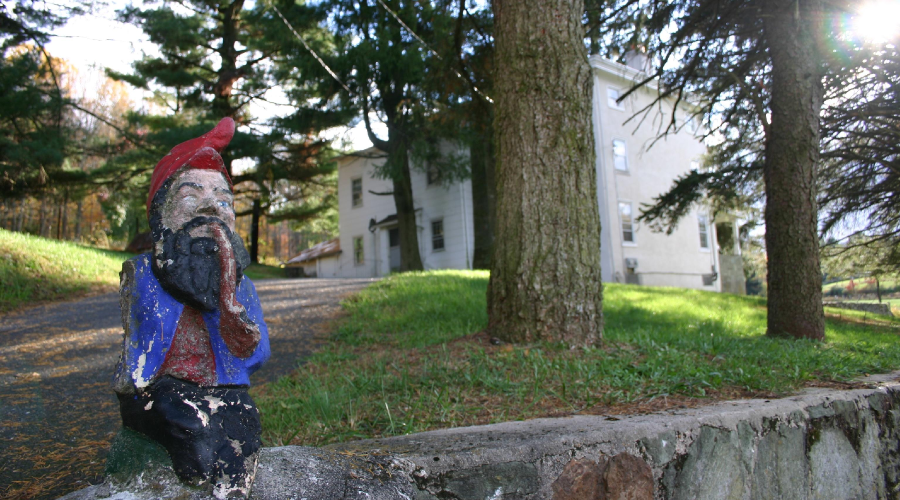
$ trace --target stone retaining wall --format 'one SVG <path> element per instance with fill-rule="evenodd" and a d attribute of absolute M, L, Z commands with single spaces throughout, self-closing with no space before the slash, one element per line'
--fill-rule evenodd
<path fill-rule="evenodd" d="M 339 498 L 396 499 L 549 499 L 560 500 L 620 498 L 641 499 L 883 499 L 900 497 L 900 388 L 893 375 L 870 380 L 874 388 L 846 391 L 816 389 L 786 399 L 733 401 L 697 409 L 685 409 L 634 417 L 575 416 L 570 418 L 542 419 L 430 432 L 380 440 L 359 441 L 321 449 L 294 447 L 264 449 L 252 498 L 327 500 Z M 202 494 L 161 479 L 160 473 L 147 470 L 136 478 L 115 480 L 69 495 L 67 499 L 128 498 L 203 498 Z"/>
<path fill-rule="evenodd" d="M 890 305 L 885 303 L 872 303 L 850 302 L 824 302 L 825 307 L 830 307 L 862 311 L 891 316 L 893 316 Z"/>

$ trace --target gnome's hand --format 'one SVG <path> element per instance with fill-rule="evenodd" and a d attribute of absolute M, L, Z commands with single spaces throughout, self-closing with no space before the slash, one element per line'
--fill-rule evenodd
<path fill-rule="evenodd" d="M 236 275 L 237 264 L 234 255 L 234 251 L 226 229 L 221 224 L 211 224 L 212 233 L 219 249 L 218 253 L 221 272 L 219 302 L 220 320 L 219 331 L 226 345 L 233 354 L 240 358 L 246 358 L 253 354 L 261 338 L 259 327 L 250 320 L 243 305 L 236 298 L 236 288 L 237 284 Z"/>

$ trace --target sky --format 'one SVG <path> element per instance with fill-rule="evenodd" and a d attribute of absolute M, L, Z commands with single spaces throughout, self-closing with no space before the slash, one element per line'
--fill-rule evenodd
<path fill-rule="evenodd" d="M 144 54 L 154 55 L 158 53 L 154 44 L 150 43 L 139 27 L 116 20 L 115 11 L 124 7 L 128 2 L 112 0 L 106 5 L 97 5 L 94 10 L 84 15 L 72 18 L 63 26 L 53 31 L 51 40 L 47 45 L 47 49 L 52 56 L 67 60 L 86 75 L 92 66 L 99 69 L 108 68 L 118 72 L 131 73 L 133 62 L 142 58 Z M 351 149 L 359 150 L 371 147 L 371 143 L 367 137 L 364 129 L 361 125 L 351 129 L 342 128 L 325 131 L 323 135 L 342 141 L 346 141 Z M 251 114 L 263 120 L 287 112 L 284 106 L 262 104 L 250 107 Z M 275 102 L 285 103 L 286 99 L 280 89 L 275 88 L 265 95 L 266 99 Z M 139 106 L 145 92 L 128 86 L 132 100 Z"/>
<path fill-rule="evenodd" d="M 148 42 L 139 27 L 116 21 L 114 9 L 107 6 L 99 8 L 94 12 L 72 18 L 63 26 L 53 31 L 53 37 L 46 47 L 53 56 L 68 60 L 81 70 L 85 70 L 92 65 L 107 67 L 120 72 L 130 72 L 132 62 L 140 58 L 143 52 L 155 53 L 154 45 Z"/>
<path fill-rule="evenodd" d="M 47 48 L 53 56 L 67 60 L 86 74 L 90 67 L 109 68 L 119 72 L 130 72 L 133 62 L 141 58 L 143 54 L 157 54 L 154 44 L 150 43 L 138 27 L 117 21 L 115 11 L 127 5 L 126 0 L 111 0 L 104 5 L 99 1 L 92 12 L 71 19 L 67 24 L 53 32 L 53 37 Z M 900 0 L 869 0 L 857 4 L 859 11 L 851 19 L 847 26 L 858 36 L 877 42 L 885 42 L 900 33 Z M 353 149 L 364 149 L 371 146 L 361 125 L 353 129 L 330 130 L 328 135 L 339 137 L 349 142 Z M 253 115 L 263 119 L 286 112 L 284 106 L 257 106 L 250 109 Z M 284 102 L 283 94 L 276 88 L 266 96 L 269 100 Z M 143 91 L 131 89 L 132 98 L 138 106 L 143 96 Z"/>

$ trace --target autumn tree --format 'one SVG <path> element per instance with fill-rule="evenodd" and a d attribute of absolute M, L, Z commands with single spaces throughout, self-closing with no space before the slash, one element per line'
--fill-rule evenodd
<path fill-rule="evenodd" d="M 602 334 L 602 303 L 600 273 L 600 226 L 596 190 L 595 154 L 591 131 L 591 74 L 583 41 L 582 1 L 540 0 L 521 1 L 493 0 L 495 39 L 494 75 L 496 172 L 497 184 L 497 227 L 488 293 L 489 332 L 502 339 L 519 343 L 540 340 L 561 341 L 573 346 L 598 345 Z"/>
<path fill-rule="evenodd" d="M 42 189 L 48 184 L 50 175 L 61 169 L 69 147 L 69 125 L 66 114 L 68 100 L 62 89 L 58 67 L 44 48 L 49 30 L 62 24 L 71 12 L 59 12 L 52 10 L 44 3 L 24 1 L 0 4 L 0 193 L 5 197 L 19 197 Z"/>

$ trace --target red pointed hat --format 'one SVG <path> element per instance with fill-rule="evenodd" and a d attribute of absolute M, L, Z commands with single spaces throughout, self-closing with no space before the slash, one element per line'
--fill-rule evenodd
<path fill-rule="evenodd" d="M 150 205 L 155 194 L 170 176 L 183 166 L 187 165 L 191 168 L 200 169 L 216 170 L 221 172 L 230 186 L 232 186 L 232 182 L 224 165 L 224 161 L 219 153 L 228 145 L 235 131 L 235 124 L 232 118 L 226 116 L 212 130 L 199 137 L 184 142 L 176 146 L 164 157 L 159 161 L 153 171 L 147 203 L 148 215 L 150 209 Z"/>

